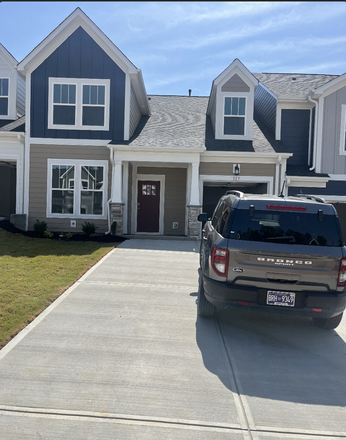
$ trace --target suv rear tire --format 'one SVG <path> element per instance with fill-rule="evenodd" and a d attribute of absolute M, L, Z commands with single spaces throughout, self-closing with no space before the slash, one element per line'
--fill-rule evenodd
<path fill-rule="evenodd" d="M 216 307 L 207 300 L 204 293 L 203 280 L 202 274 L 200 277 L 198 293 L 197 310 L 198 315 L 202 317 L 210 318 L 214 316 L 216 308 Z"/>
<path fill-rule="evenodd" d="M 313 318 L 313 321 L 315 325 L 321 328 L 329 330 L 334 329 L 339 325 L 342 319 L 343 315 L 343 313 L 340 314 L 335 316 L 331 318 Z"/>

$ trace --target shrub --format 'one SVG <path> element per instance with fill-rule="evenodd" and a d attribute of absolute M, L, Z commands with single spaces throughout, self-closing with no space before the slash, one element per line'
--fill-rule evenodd
<path fill-rule="evenodd" d="M 111 225 L 111 234 L 115 236 L 116 234 L 116 230 L 117 222 L 115 221 L 113 221 Z"/>
<path fill-rule="evenodd" d="M 98 228 L 94 223 L 86 222 L 85 221 L 82 225 L 82 229 L 85 234 L 89 236 L 95 235 L 95 233 Z"/>
<path fill-rule="evenodd" d="M 47 223 L 43 221 L 39 221 L 37 218 L 35 225 L 34 223 L 34 231 L 39 234 L 42 235 L 43 235 L 47 228 Z"/>
<path fill-rule="evenodd" d="M 48 231 L 44 231 L 43 236 L 46 238 L 52 238 L 54 236 L 53 232 Z"/>
<path fill-rule="evenodd" d="M 69 239 L 73 237 L 73 234 L 69 232 L 70 233 L 65 234 L 65 236 L 68 240 Z"/>

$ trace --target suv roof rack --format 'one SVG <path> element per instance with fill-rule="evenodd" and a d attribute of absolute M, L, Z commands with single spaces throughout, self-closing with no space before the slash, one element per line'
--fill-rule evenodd
<path fill-rule="evenodd" d="M 325 199 L 312 195 L 300 194 L 298 194 L 294 197 L 304 198 L 315 201 L 321 203 L 326 203 Z"/>
<path fill-rule="evenodd" d="M 235 195 L 240 198 L 243 198 L 244 197 L 244 193 L 240 191 L 234 190 L 228 190 L 226 193 L 226 195 Z"/>

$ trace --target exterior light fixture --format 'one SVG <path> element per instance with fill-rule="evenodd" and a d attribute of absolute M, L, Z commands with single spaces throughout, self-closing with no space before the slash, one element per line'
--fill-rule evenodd
<path fill-rule="evenodd" d="M 240 173 L 240 165 L 238 164 L 234 164 L 233 167 L 233 171 L 234 175 L 238 176 Z"/>

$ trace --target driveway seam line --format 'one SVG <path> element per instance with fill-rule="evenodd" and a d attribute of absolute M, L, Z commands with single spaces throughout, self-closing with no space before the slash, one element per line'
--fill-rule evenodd
<path fill-rule="evenodd" d="M 244 430 L 241 426 L 234 424 L 227 425 L 221 424 L 206 423 L 201 421 L 192 421 L 175 419 L 171 419 L 150 417 L 125 415 L 97 413 L 73 411 L 51 410 L 39 408 L 26 408 L 6 406 L 0 406 L 0 413 L 6 413 L 6 412 L 24 415 L 56 417 L 66 418 L 64 417 L 73 418 L 94 419 L 106 421 L 119 421 L 141 423 L 158 424 L 166 426 L 201 428 L 211 430 L 220 430 L 224 431 L 227 430 L 243 432 Z"/>
<path fill-rule="evenodd" d="M 222 330 L 221 323 L 216 315 L 216 320 L 219 336 L 221 338 L 223 350 L 225 354 L 229 364 L 231 370 L 231 374 L 229 376 L 232 385 L 234 386 L 235 392 L 231 390 L 234 397 L 237 396 L 238 403 L 235 399 L 235 401 L 238 414 L 245 424 L 248 433 L 251 439 L 255 440 L 254 435 L 257 439 L 256 429 L 250 409 L 246 402 L 244 405 L 243 397 L 241 393 L 242 389 L 241 385 L 237 379 L 236 371 L 236 365 L 233 358 L 228 351 L 227 347 Z"/>

